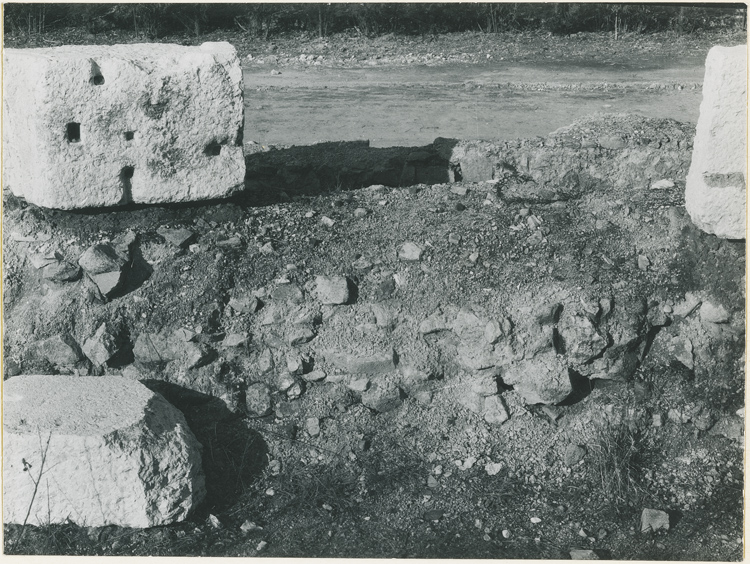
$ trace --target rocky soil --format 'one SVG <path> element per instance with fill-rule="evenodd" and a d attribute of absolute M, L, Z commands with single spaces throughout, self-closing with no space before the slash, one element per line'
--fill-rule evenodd
<path fill-rule="evenodd" d="M 5 378 L 36 373 L 119 375 L 144 381 L 183 411 L 202 445 L 208 501 L 183 524 L 143 530 L 65 526 L 5 527 L 6 551 L 17 553 L 386 557 L 569 558 L 741 560 L 742 555 L 745 281 L 745 242 L 721 240 L 696 230 L 683 208 L 684 180 L 690 158 L 694 125 L 613 114 L 582 121 L 547 136 L 498 144 L 439 140 L 427 147 L 386 151 L 348 145 L 326 163 L 314 149 L 294 148 L 248 155 L 248 189 L 232 200 L 191 205 L 63 212 L 38 209 L 5 193 L 3 219 L 5 334 Z"/>

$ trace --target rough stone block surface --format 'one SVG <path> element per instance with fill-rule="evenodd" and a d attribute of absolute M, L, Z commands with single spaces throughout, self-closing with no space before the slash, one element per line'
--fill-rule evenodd
<path fill-rule="evenodd" d="M 703 88 L 703 97 L 696 131 L 691 164 L 686 181 L 686 207 L 693 222 L 704 231 L 723 238 L 744 239 L 746 216 L 747 148 L 747 46 L 742 45 L 734 47 L 714 47 L 708 52 Z"/>
<path fill-rule="evenodd" d="M 198 48 L 166 44 L 141 44 L 102 46 L 68 46 L 39 49 L 5 49 L 3 73 L 3 180 L 14 194 L 42 207 L 65 209 L 110 206 L 131 202 L 144 203 L 182 202 L 227 196 L 243 184 L 245 172 L 243 149 L 243 86 L 242 73 L 235 49 L 229 43 L 205 43 Z"/>
<path fill-rule="evenodd" d="M 118 377 L 88 377 L 23 375 L 4 381 L 3 510 L 5 523 L 23 523 L 28 511 L 28 523 L 35 525 L 71 521 L 81 526 L 119 526 L 141 528 L 163 525 L 184 519 L 188 512 L 205 497 L 205 482 L 201 464 L 200 445 L 188 428 L 182 413 L 164 399 L 138 382 Z"/>

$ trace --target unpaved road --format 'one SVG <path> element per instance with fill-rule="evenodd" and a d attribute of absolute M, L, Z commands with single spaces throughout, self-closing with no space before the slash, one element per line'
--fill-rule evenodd
<path fill-rule="evenodd" d="M 673 59 L 651 60 L 644 64 L 550 63 L 520 65 L 497 62 L 477 65 L 347 68 L 281 68 L 281 74 L 271 74 L 273 66 L 265 65 L 244 69 L 246 105 L 246 140 L 266 145 L 306 145 L 328 141 L 370 140 L 371 146 L 377 147 L 425 145 L 438 137 L 465 139 L 507 139 L 543 136 L 584 116 L 599 113 L 635 113 L 651 117 L 666 117 L 686 122 L 697 122 L 704 68 L 702 59 L 693 57 L 677 61 Z"/>

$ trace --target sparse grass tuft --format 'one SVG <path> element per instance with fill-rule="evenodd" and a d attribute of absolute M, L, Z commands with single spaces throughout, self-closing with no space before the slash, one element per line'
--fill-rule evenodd
<path fill-rule="evenodd" d="M 277 480 L 275 500 L 277 511 L 283 514 L 290 512 L 294 514 L 325 514 L 330 511 L 336 514 L 350 511 L 357 505 L 354 500 L 357 490 L 357 477 L 341 465 L 337 465 L 332 468 L 306 468 L 302 470 L 296 468 L 281 475 Z M 324 504 L 332 509 L 323 509 Z"/>
<path fill-rule="evenodd" d="M 589 446 L 591 460 L 590 465 L 594 486 L 600 490 L 601 499 L 606 500 L 619 513 L 642 502 L 648 493 L 642 481 L 647 459 L 648 442 L 644 433 L 624 423 L 606 423 L 597 429 L 593 442 Z"/>

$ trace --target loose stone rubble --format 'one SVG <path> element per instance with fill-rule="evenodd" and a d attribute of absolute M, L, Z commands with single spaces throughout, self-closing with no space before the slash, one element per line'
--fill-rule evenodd
<path fill-rule="evenodd" d="M 65 209 L 122 205 L 132 202 L 141 203 L 182 202 L 227 196 L 243 184 L 245 172 L 243 149 L 243 90 L 242 73 L 235 49 L 229 43 L 205 43 L 199 47 L 158 44 L 99 46 L 69 46 L 39 49 L 5 49 L 4 54 L 3 161 L 4 183 L 14 194 L 42 207 Z"/>
<path fill-rule="evenodd" d="M 747 48 L 745 44 L 733 47 L 714 46 L 707 55 L 702 100 L 695 138 L 690 169 L 687 175 L 685 193 L 685 205 L 694 223 L 703 230 L 723 238 L 745 239 L 747 168 Z"/>
<path fill-rule="evenodd" d="M 206 496 L 199 444 L 188 427 L 182 414 L 162 397 L 137 382 L 118 377 L 87 377 L 24 375 L 7 379 L 3 385 L 4 424 L 3 465 L 3 509 L 5 522 L 39 525 L 72 522 L 82 526 L 94 527 L 112 525 L 141 528 L 163 525 L 182 520 Z"/>

